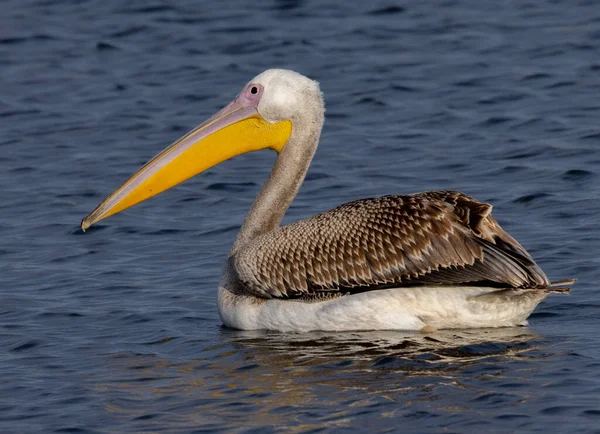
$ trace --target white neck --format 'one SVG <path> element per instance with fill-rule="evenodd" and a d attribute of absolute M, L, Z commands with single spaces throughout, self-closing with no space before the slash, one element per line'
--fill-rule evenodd
<path fill-rule="evenodd" d="M 230 256 L 248 242 L 261 235 L 271 231 L 279 226 L 282 219 L 301 186 L 305 177 L 318 144 L 324 119 L 323 110 L 321 106 L 319 110 L 314 110 L 310 113 L 304 112 L 304 116 L 292 121 L 292 133 L 288 142 L 279 154 L 269 177 L 250 209 L 246 217 L 231 251 Z"/>

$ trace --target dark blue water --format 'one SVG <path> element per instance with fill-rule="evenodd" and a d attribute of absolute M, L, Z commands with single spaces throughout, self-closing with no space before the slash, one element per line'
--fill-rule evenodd
<path fill-rule="evenodd" d="M 2 0 L 0 12 L 0 433 L 56 432 L 406 432 L 600 432 L 600 303 L 598 294 L 600 239 L 600 8 L 596 1 L 507 1 L 353 2 L 284 0 L 260 2 L 163 2 Z M 271 66 L 294 69 L 320 81 L 327 100 L 327 119 L 320 147 L 303 188 L 286 217 L 286 223 L 358 198 L 436 189 L 457 189 L 494 204 L 494 216 L 529 250 L 552 279 L 578 277 L 571 296 L 550 296 L 532 315 L 529 328 L 442 332 L 429 336 L 397 332 L 284 334 L 222 329 L 214 301 L 220 269 L 245 214 L 269 172 L 275 155 L 265 152 L 240 156 L 150 201 L 107 220 L 85 234 L 77 228 L 81 219 L 150 157 L 231 100 L 248 80 Z"/>

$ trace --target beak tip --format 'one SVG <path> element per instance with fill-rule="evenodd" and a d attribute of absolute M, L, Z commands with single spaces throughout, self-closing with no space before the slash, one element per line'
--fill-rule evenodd
<path fill-rule="evenodd" d="M 92 224 L 88 222 L 88 217 L 86 216 L 81 222 L 81 228 L 84 233 L 91 225 Z"/>

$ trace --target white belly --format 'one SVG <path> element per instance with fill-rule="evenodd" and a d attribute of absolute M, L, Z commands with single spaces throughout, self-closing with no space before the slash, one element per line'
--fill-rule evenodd
<path fill-rule="evenodd" d="M 538 303 L 547 296 L 547 292 L 536 290 L 503 290 L 479 287 L 433 287 L 396 288 L 366 292 L 319 302 L 309 303 L 274 299 L 264 300 L 249 296 L 236 295 L 221 287 L 218 293 L 218 305 L 220 318 L 227 327 L 245 330 L 309 331 L 396 330 L 419 330 L 427 325 L 438 329 L 459 328 L 505 327 L 526 324 L 526 320 Z"/>

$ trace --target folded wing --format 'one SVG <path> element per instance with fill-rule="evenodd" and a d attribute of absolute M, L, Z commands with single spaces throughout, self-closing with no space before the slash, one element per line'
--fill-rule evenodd
<path fill-rule="evenodd" d="M 470 284 L 517 288 L 543 288 L 549 285 L 548 279 L 524 248 L 491 217 L 491 205 L 479 202 L 464 194 L 452 191 L 435 191 L 403 196 L 388 196 L 350 202 L 332 210 L 282 227 L 258 237 L 243 247 L 229 261 L 239 281 L 247 290 L 260 297 L 289 299 L 337 293 L 358 292 L 390 287 L 398 287 L 424 284 L 447 285 Z"/>

